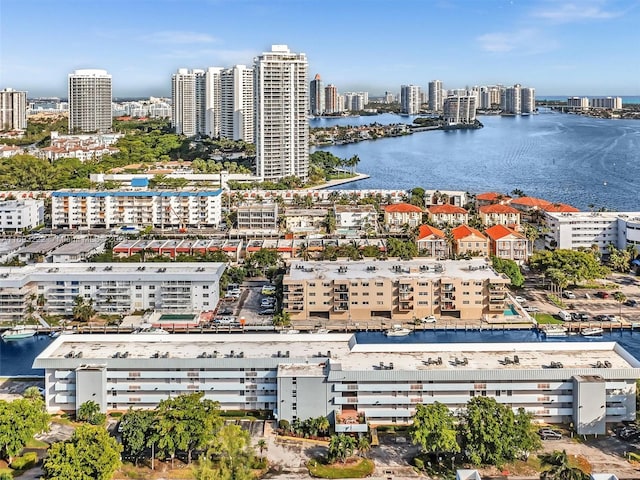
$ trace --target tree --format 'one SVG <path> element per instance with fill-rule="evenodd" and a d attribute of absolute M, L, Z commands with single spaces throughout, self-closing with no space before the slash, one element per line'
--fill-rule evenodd
<path fill-rule="evenodd" d="M 87 401 L 82 404 L 78 410 L 77 416 L 77 420 L 81 422 L 85 422 L 89 423 L 93 425 L 104 425 L 106 419 L 106 415 L 100 412 L 100 406 L 96 402 L 92 401 Z"/>
<path fill-rule="evenodd" d="M 538 450 L 541 446 L 541 440 L 532 422 L 533 416 L 531 413 L 526 412 L 523 408 L 519 408 L 515 416 L 514 431 L 514 443 L 521 452 L 523 457 L 527 459 L 531 452 Z"/>
<path fill-rule="evenodd" d="M 9 402 L 0 399 L 0 458 L 6 459 L 11 463 L 13 457 L 19 454 L 36 433 L 47 431 L 49 427 L 49 416 L 45 410 L 45 404 L 42 396 L 17 399 Z"/>
<path fill-rule="evenodd" d="M 464 450 L 468 458 L 473 465 L 487 464 L 500 466 L 507 462 L 516 458 L 521 453 L 520 446 L 516 444 L 518 438 L 515 434 L 515 416 L 510 407 L 500 404 L 493 398 L 479 396 L 472 398 L 467 404 L 466 410 L 461 417 L 460 427 L 460 434 L 462 438 Z"/>
<path fill-rule="evenodd" d="M 577 467 L 570 465 L 568 457 L 565 450 L 561 451 L 563 452 L 557 451 L 540 456 L 541 464 L 544 468 L 540 475 L 540 480 L 587 480 L 590 476 Z"/>
<path fill-rule="evenodd" d="M 495 271 L 499 273 L 505 273 L 510 279 L 513 286 L 517 287 L 521 287 L 524 283 L 525 279 L 521 272 L 520 268 L 515 261 L 508 259 L 503 259 L 498 257 L 492 256 L 492 264 Z"/>
<path fill-rule="evenodd" d="M 358 451 L 360 456 L 366 457 L 367 452 L 371 450 L 371 444 L 368 437 L 365 435 L 360 435 L 357 441 L 357 449 Z"/>
<path fill-rule="evenodd" d="M 356 442 L 353 437 L 342 434 L 332 435 L 329 442 L 327 458 L 330 463 L 334 463 L 337 461 L 345 462 L 347 458 L 352 456 L 356 447 Z"/>
<path fill-rule="evenodd" d="M 74 432 L 70 440 L 52 444 L 43 463 L 44 479 L 49 480 L 66 480 L 70 479 L 87 480 L 109 480 L 113 475 L 120 464 L 120 455 L 122 448 L 115 438 L 109 435 L 105 428 L 86 424 L 78 427 Z"/>
<path fill-rule="evenodd" d="M 196 475 L 197 479 L 204 478 L 238 480 L 252 479 L 253 475 L 251 469 L 251 464 L 254 457 L 249 433 L 237 425 L 225 425 L 218 432 L 211 444 L 208 455 L 217 459 L 217 465 L 209 464 L 208 468 L 210 472 L 215 472 L 218 476 L 208 477 L 200 477 Z"/>
<path fill-rule="evenodd" d="M 74 319 L 84 322 L 88 321 L 95 315 L 95 311 L 93 307 L 93 299 L 88 299 L 88 302 L 83 296 L 77 295 L 74 300 L 74 306 L 72 312 Z"/>
<path fill-rule="evenodd" d="M 121 437 L 124 454 L 133 459 L 137 467 L 139 461 L 148 445 L 148 441 L 151 437 L 152 429 L 154 425 L 154 412 L 149 410 L 136 410 L 130 409 L 123 417 L 121 421 L 122 430 Z"/>
<path fill-rule="evenodd" d="M 623 273 L 628 273 L 631 269 L 631 262 L 633 259 L 631 251 L 627 249 L 623 250 L 619 250 L 612 244 L 608 245 L 609 255 L 608 264 L 612 270 L 617 271 Z"/>
<path fill-rule="evenodd" d="M 455 421 L 454 417 L 446 406 L 440 402 L 436 402 L 428 405 L 417 405 L 415 414 L 413 418 L 413 422 L 409 429 L 409 434 L 414 444 L 419 445 L 424 452 L 439 453 L 455 453 L 461 451 L 456 439 L 457 434 L 455 426 Z"/>
<path fill-rule="evenodd" d="M 168 453 L 173 462 L 176 452 L 183 451 L 187 453 L 187 460 L 190 464 L 193 450 L 203 448 L 213 439 L 222 424 L 222 420 L 219 414 L 219 403 L 204 398 L 204 391 L 199 393 L 187 394 L 161 401 L 156 410 L 155 432 L 158 436 L 158 447 Z"/>
<path fill-rule="evenodd" d="M 425 189 L 421 187 L 414 187 L 411 191 L 410 203 L 417 206 L 421 208 L 425 208 Z"/>
<path fill-rule="evenodd" d="M 397 257 L 401 259 L 410 259 L 418 255 L 417 246 L 414 242 L 410 241 L 405 241 L 395 238 L 391 237 L 387 239 L 387 252 L 390 257 Z"/>
<path fill-rule="evenodd" d="M 282 260 L 280 255 L 276 250 L 266 249 L 262 248 L 249 256 L 245 261 L 245 267 L 248 272 L 256 273 L 257 272 L 264 274 L 267 269 L 271 267 L 282 267 Z"/>
<path fill-rule="evenodd" d="M 268 448 L 268 446 L 266 440 L 262 439 L 261 439 L 257 442 L 257 446 L 259 450 L 260 454 L 260 458 L 262 461 L 263 457 L 263 452 L 267 450 Z"/>
<path fill-rule="evenodd" d="M 622 292 L 621 291 L 617 291 L 613 293 L 613 297 L 619 304 L 619 314 L 621 317 L 622 313 L 622 306 L 623 304 L 627 299 L 626 295 Z"/>
<path fill-rule="evenodd" d="M 579 251 L 564 249 L 559 249 L 552 251 L 539 251 L 534 253 L 530 259 L 530 264 L 533 269 L 545 273 L 550 269 L 556 269 L 562 272 L 570 283 L 578 283 L 583 281 L 606 277 L 610 273 L 609 269 L 601 264 L 598 255 L 591 250 Z"/>
<path fill-rule="evenodd" d="M 329 431 L 330 425 L 328 418 L 324 416 L 322 416 L 318 418 L 318 429 L 320 433 L 325 434 Z"/>

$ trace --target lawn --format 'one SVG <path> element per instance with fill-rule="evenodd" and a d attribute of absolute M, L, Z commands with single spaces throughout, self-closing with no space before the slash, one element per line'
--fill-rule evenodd
<path fill-rule="evenodd" d="M 331 464 L 325 464 L 316 459 L 310 460 L 307 465 L 310 475 L 314 477 L 331 479 L 350 478 L 362 478 L 370 476 L 374 470 L 374 464 L 371 460 L 359 457 L 352 457 L 344 463 L 338 462 Z"/>
<path fill-rule="evenodd" d="M 535 313 L 531 315 L 536 319 L 536 320 L 538 324 L 562 324 L 563 322 L 549 314 L 543 313 Z"/>

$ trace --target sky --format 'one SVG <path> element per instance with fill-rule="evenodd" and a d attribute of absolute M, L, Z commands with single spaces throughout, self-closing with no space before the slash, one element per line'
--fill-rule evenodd
<path fill-rule="evenodd" d="M 441 79 L 445 88 L 461 88 L 474 85 L 515 84 L 536 88 L 537 98 L 554 95 L 640 95 L 640 0 L 56 0 L 0 0 L 0 89 L 8 87 L 28 91 L 28 96 L 66 96 L 67 75 L 77 68 L 105 68 L 113 77 L 113 97 L 169 96 L 171 75 L 178 68 L 228 67 L 237 64 L 251 65 L 255 56 L 270 49 L 272 44 L 286 44 L 294 52 L 307 53 L 310 80 L 318 72 L 326 84 L 335 84 L 339 91 L 368 91 L 372 97 L 388 91 L 398 93 L 402 84 L 419 85 L 426 89 L 430 80 Z"/>

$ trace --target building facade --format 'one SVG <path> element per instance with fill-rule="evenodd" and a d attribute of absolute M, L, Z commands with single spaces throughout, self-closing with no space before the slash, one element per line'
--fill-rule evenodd
<path fill-rule="evenodd" d="M 445 234 L 443 231 L 429 225 L 420 225 L 419 232 L 416 241 L 417 248 L 420 255 L 427 258 L 440 259 L 446 259 L 449 254 L 449 248 Z"/>
<path fill-rule="evenodd" d="M 592 108 L 618 110 L 622 109 L 622 97 L 604 97 L 602 98 L 593 98 L 589 100 L 589 106 Z"/>
<path fill-rule="evenodd" d="M 319 73 L 314 78 L 310 83 L 310 114 L 315 116 L 319 116 L 323 114 L 325 109 L 325 89 Z"/>
<path fill-rule="evenodd" d="M 495 225 L 485 230 L 485 234 L 489 238 L 490 244 L 490 250 L 491 254 L 499 258 L 513 260 L 520 264 L 527 262 L 529 249 L 527 238 L 522 234 L 511 229 L 503 225 Z"/>
<path fill-rule="evenodd" d="M 406 226 L 410 228 L 418 227 L 422 222 L 422 216 L 423 212 L 420 207 L 410 204 L 401 202 L 384 206 L 384 221 L 385 225 L 389 231 L 401 231 Z"/>
<path fill-rule="evenodd" d="M 336 231 L 340 234 L 346 235 L 377 232 L 378 226 L 378 213 L 373 205 L 345 205 L 335 204 L 333 208 L 336 221 Z"/>
<path fill-rule="evenodd" d="M 44 224 L 44 200 L 27 199 L 25 200 L 14 200 L 0 201 L 0 232 L 11 232 L 15 233 L 32 229 Z"/>
<path fill-rule="evenodd" d="M 254 98 L 254 78 L 253 69 L 242 65 L 236 65 L 231 68 L 223 70 L 221 76 L 221 100 L 220 104 L 221 112 L 221 124 L 219 133 L 221 137 L 233 140 L 241 140 L 253 144 L 255 131 Z"/>
<path fill-rule="evenodd" d="M 449 204 L 443 204 L 439 205 L 433 205 L 427 208 L 428 218 L 434 223 L 441 226 L 450 225 L 448 226 L 463 224 L 467 223 L 469 215 L 467 210 L 462 207 Z"/>
<path fill-rule="evenodd" d="M 462 124 L 470 124 L 474 123 L 476 119 L 477 97 L 474 95 L 457 95 L 448 97 L 444 100 L 443 115 L 446 122 L 451 125 Z"/>
<path fill-rule="evenodd" d="M 419 86 L 415 85 L 402 85 L 400 94 L 401 110 L 402 113 L 412 115 L 418 114 L 420 112 L 421 102 L 421 90 Z"/>
<path fill-rule="evenodd" d="M 520 219 L 521 215 L 520 211 L 510 206 L 498 203 L 485 205 L 478 207 L 478 212 L 483 225 L 489 226 L 498 225 L 520 225 Z"/>
<path fill-rule="evenodd" d="M 27 126 L 27 92 L 23 91 L 17 91 L 10 88 L 7 88 L 0 91 L 0 131 L 25 130 Z"/>
<path fill-rule="evenodd" d="M 238 230 L 268 233 L 278 233 L 278 214 L 279 210 L 278 203 L 274 202 L 267 203 L 255 203 L 242 205 L 237 208 L 237 226 Z"/>
<path fill-rule="evenodd" d="M 216 227 L 221 223 L 221 190 L 213 191 L 57 191 L 52 193 L 52 228 L 111 228 L 125 226 L 133 226 L 143 228 L 147 226 L 163 229 L 174 229 Z"/>
<path fill-rule="evenodd" d="M 430 110 L 434 112 L 438 112 L 442 111 L 444 103 L 443 92 L 443 85 L 442 81 L 438 80 L 434 80 L 428 83 L 428 105 Z"/>
<path fill-rule="evenodd" d="M 324 88 L 325 96 L 325 105 L 324 109 L 325 113 L 330 114 L 341 112 L 340 104 L 339 100 L 340 96 L 337 87 L 331 84 Z"/>
<path fill-rule="evenodd" d="M 463 319 L 480 319 L 487 315 L 503 315 L 508 281 L 507 277 L 492 270 L 484 260 L 460 261 L 438 261 L 420 259 L 409 261 L 379 261 L 374 263 L 361 261 L 337 262 L 293 262 L 283 281 L 284 288 L 283 307 L 291 316 L 293 320 L 315 317 L 346 321 L 382 321 L 386 320 L 407 321 L 429 315 L 446 316 Z"/>
<path fill-rule="evenodd" d="M 307 116 L 309 108 L 309 97 L 307 76 L 308 66 L 306 55 L 291 52 L 286 45 L 273 45 L 271 51 L 264 53 L 254 59 L 255 83 L 255 97 L 256 153 L 257 175 L 264 180 L 278 180 L 291 175 L 305 180 L 308 176 L 309 162 L 309 126 Z"/>
<path fill-rule="evenodd" d="M 535 89 L 530 87 L 521 87 L 521 114 L 528 114 L 536 112 L 535 97 Z"/>
<path fill-rule="evenodd" d="M 455 241 L 454 246 L 454 250 L 457 255 L 466 255 L 478 257 L 488 257 L 490 249 L 489 240 L 479 231 L 467 225 L 460 225 L 452 229 L 451 232 Z"/>
<path fill-rule="evenodd" d="M 96 132 L 101 133 L 110 132 L 112 128 L 112 77 L 105 70 L 89 69 L 75 71 L 68 76 L 69 124 L 69 133 L 88 132 Z"/>
<path fill-rule="evenodd" d="M 194 136 L 198 133 L 198 118 L 202 119 L 202 114 L 199 115 L 198 108 L 198 104 L 201 99 L 201 94 L 197 94 L 197 87 L 202 84 L 202 79 L 197 78 L 203 76 L 203 71 L 197 70 L 179 69 L 177 73 L 173 74 L 171 87 L 172 95 L 172 107 L 171 124 L 177 135 Z"/>

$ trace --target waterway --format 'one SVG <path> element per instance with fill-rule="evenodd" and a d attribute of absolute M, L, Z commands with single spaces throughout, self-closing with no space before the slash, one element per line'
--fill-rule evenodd
<path fill-rule="evenodd" d="M 385 343 L 390 344 L 435 343 L 439 344 L 454 343 L 499 343 L 538 342 L 617 342 L 631 354 L 640 360 L 640 331 L 635 332 L 628 330 L 606 333 L 600 337 L 585 337 L 577 335 L 560 338 L 552 338 L 548 339 L 543 335 L 533 330 L 523 330 L 500 330 L 468 331 L 436 330 L 416 331 L 405 337 L 386 337 L 383 332 L 356 332 L 357 341 L 364 344 Z M 12 342 L 0 342 L 0 376 L 41 375 L 45 373 L 41 370 L 35 370 L 31 368 L 35 357 L 49 345 L 52 341 L 48 336 L 43 335 Z"/>
<path fill-rule="evenodd" d="M 541 109 L 541 114 L 515 117 L 485 116 L 478 117 L 485 127 L 478 130 L 428 131 L 400 137 L 387 138 L 322 148 L 340 157 L 360 156 L 359 171 L 371 177 L 349 185 L 353 189 L 392 188 L 408 189 L 418 186 L 428 189 L 459 190 L 475 193 L 490 191 L 508 193 L 518 188 L 528 195 L 573 205 L 583 210 L 606 208 L 610 210 L 635 211 L 639 209 L 637 184 L 640 179 L 640 120 L 597 119 L 578 115 L 556 113 L 548 109 Z M 388 114 L 373 116 L 311 119 L 310 126 L 352 125 L 411 123 L 414 117 Z"/>

